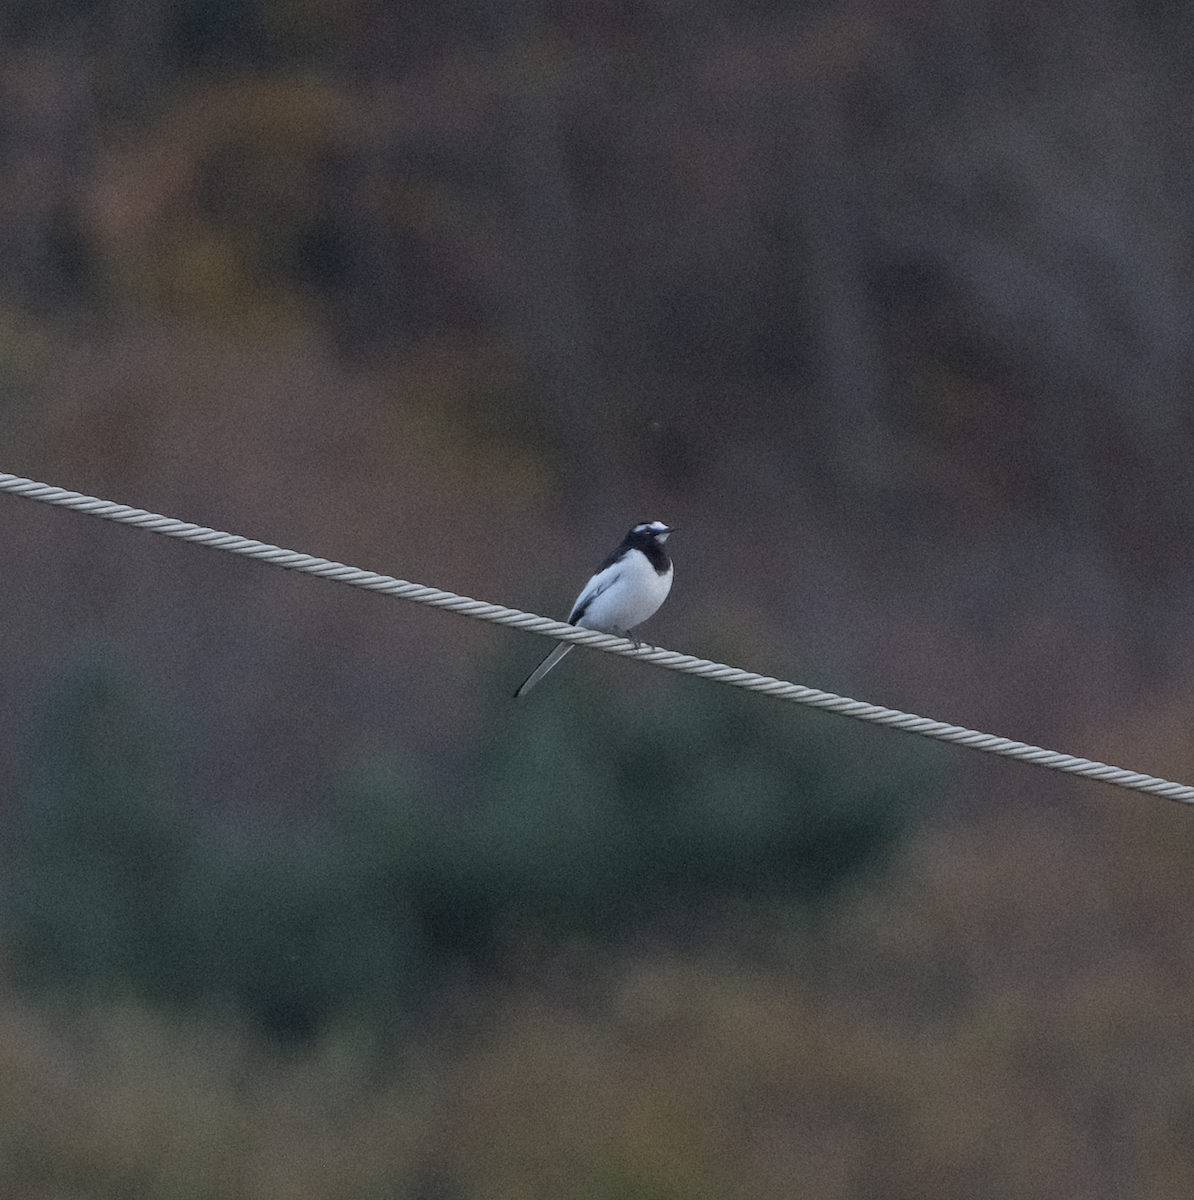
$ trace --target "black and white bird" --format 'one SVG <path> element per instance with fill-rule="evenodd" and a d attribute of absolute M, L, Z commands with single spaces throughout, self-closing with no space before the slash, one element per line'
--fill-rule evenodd
<path fill-rule="evenodd" d="M 655 613 L 666 599 L 672 585 L 673 567 L 664 543 L 674 529 L 658 521 L 636 524 L 620 544 L 600 566 L 579 595 L 568 618 L 571 625 L 624 637 Z M 574 648 L 572 643 L 563 642 L 557 645 L 516 691 L 515 698 L 525 695 Z"/>

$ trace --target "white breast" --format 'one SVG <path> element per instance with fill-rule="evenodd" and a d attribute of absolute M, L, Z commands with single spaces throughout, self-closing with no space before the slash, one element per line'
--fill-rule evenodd
<path fill-rule="evenodd" d="M 583 616 L 575 623 L 582 627 L 620 634 L 630 631 L 653 615 L 665 600 L 671 588 L 673 573 L 670 563 L 667 572 L 660 576 L 641 551 L 633 550 L 622 560 L 594 576 L 577 601 L 573 611 L 589 602 Z"/>

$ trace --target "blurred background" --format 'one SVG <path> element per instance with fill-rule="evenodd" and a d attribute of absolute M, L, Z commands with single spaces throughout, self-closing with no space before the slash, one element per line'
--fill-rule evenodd
<path fill-rule="evenodd" d="M 1194 781 L 1194 426 L 1188 396 L 1194 373 L 1194 8 L 1165 0 L 749 0 L 2 0 L 0 31 L 0 469 L 514 607 L 561 615 L 599 560 L 638 519 L 675 524 L 676 588 L 645 636 L 684 651 L 1169 778 Z M 0 1156 L 3 1194 L 36 1200 L 520 1200 L 1164 1198 L 1194 1195 L 1194 817 L 1178 806 L 944 748 L 592 654 L 576 654 L 522 705 L 509 700 L 544 642 L 9 497 L 0 497 Z"/>

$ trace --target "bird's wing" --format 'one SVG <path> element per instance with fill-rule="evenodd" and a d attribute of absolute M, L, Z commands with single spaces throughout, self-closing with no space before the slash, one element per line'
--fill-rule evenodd
<path fill-rule="evenodd" d="M 578 597 L 568 618 L 569 623 L 575 625 L 579 623 L 594 600 L 613 585 L 623 574 L 623 562 L 618 561 L 606 567 L 593 576 Z"/>

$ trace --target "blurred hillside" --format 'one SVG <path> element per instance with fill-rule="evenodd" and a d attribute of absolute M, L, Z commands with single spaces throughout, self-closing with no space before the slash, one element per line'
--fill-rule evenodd
<path fill-rule="evenodd" d="M 8 469 L 472 593 L 559 609 L 612 536 L 646 512 L 684 525 L 683 580 L 659 639 L 736 654 L 766 669 L 808 652 L 845 664 L 888 702 L 1054 741 L 1121 710 L 1125 691 L 1179 684 L 1189 667 L 1191 482 L 1188 447 L 1191 156 L 1184 9 L 991 5 L 345 5 L 197 2 L 179 5 L 8 5 L 0 77 L 5 108 L 0 343 Z M 324 767 L 358 728 L 389 736 L 388 711 L 420 712 L 439 730 L 465 690 L 449 646 L 493 647 L 493 636 L 362 602 L 23 510 L 8 529 L 55 549 L 35 570 L 59 574 L 72 603 L 29 597 L 7 626 L 8 652 L 36 664 L 91 618 L 168 664 L 224 736 L 254 743 L 267 723 L 303 773 Z M 78 589 L 79 575 L 99 568 L 106 586 Z"/>
<path fill-rule="evenodd" d="M 1022 736 L 1063 736 L 1089 716 L 1110 716 L 1106 688 L 1181 680 L 1188 664 L 1191 481 L 1185 395 L 1189 383 L 1189 72 L 1183 10 L 1024 6 L 165 4 L 9 5 L 1 81 L 4 423 L 9 469 L 480 594 L 557 606 L 603 546 L 642 511 L 686 525 L 688 581 L 671 613 L 672 640 L 715 637 L 752 659 L 778 660 L 812 647 L 846 659 L 889 700 L 997 723 Z M 451 665 L 418 666 L 403 627 L 366 637 L 362 604 L 297 588 L 293 614 L 281 622 L 274 592 L 290 585 L 236 568 L 227 588 L 198 595 L 212 572 L 232 570 L 204 560 L 186 580 L 135 563 L 169 552 L 58 520 L 17 513 L 25 529 L 52 519 L 58 560 L 74 540 L 116 537 L 112 585 L 101 590 L 116 614 L 145 594 L 136 627 L 163 606 L 191 624 L 188 685 L 211 707 L 217 687 L 266 624 L 305 650 L 252 670 L 272 696 L 340 712 L 383 696 L 407 705 Z M 327 691 L 275 685 L 318 647 Z"/>
<path fill-rule="evenodd" d="M 1172 2 L 611 1 L 5 0 L 0 18 L 0 469 L 497 602 L 557 614 L 631 521 L 659 517 L 679 526 L 675 593 L 645 635 L 661 644 L 1178 780 L 1194 778 L 1194 429 L 1188 397 L 1194 377 L 1194 11 Z M 508 698 L 540 643 L 0 496 L 0 730 L 4 975 L 25 999 L 0 1000 L 0 1048 L 23 1083 L 0 1101 L 0 1144 L 28 1147 L 29 1195 L 299 1195 L 262 1164 L 296 1127 L 279 1116 L 339 1081 L 326 1120 L 354 1130 L 329 1156 L 342 1164 L 393 1121 L 403 1132 L 350 1186 L 308 1180 L 311 1195 L 668 1197 L 792 1194 L 782 1163 L 816 1196 L 1187 1196 L 1193 1171 L 1185 888 L 1194 857 L 1183 814 L 1004 764 L 907 751 L 873 730 L 839 734 L 756 706 L 723 711 L 708 689 L 577 655 L 525 709 Z M 95 1124 L 94 1143 L 23 1133 L 26 1092 L 54 1108 L 45 1068 L 91 1037 L 75 1102 L 100 1113 L 130 1080 L 192 1075 L 210 1021 L 221 1028 L 212 1103 L 235 1128 L 239 1072 L 278 1052 L 261 1030 L 298 1037 L 289 1066 L 261 1066 L 260 1141 L 243 1140 L 245 1177 L 190 1190 L 154 1174 L 158 1144 Z M 564 1104 L 541 1162 L 531 1133 L 503 1125 L 501 1095 L 537 1096 L 536 1070 L 600 1097 L 607 1141 L 582 1147 L 583 1105 Z M 441 1085 L 400 1095 L 339 1058 L 349 1009 L 402 1067 L 423 1054 Z M 623 1087 L 641 1039 L 657 1048 L 659 1091 Z M 441 1161 L 454 1123 L 479 1133 L 464 1165 Z M 525 1057 L 540 1007 L 549 1014 L 542 1060 Z M 679 1146 L 712 1146 L 686 1176 Z M 49 1017 L 39 987 L 72 999 Z"/>

